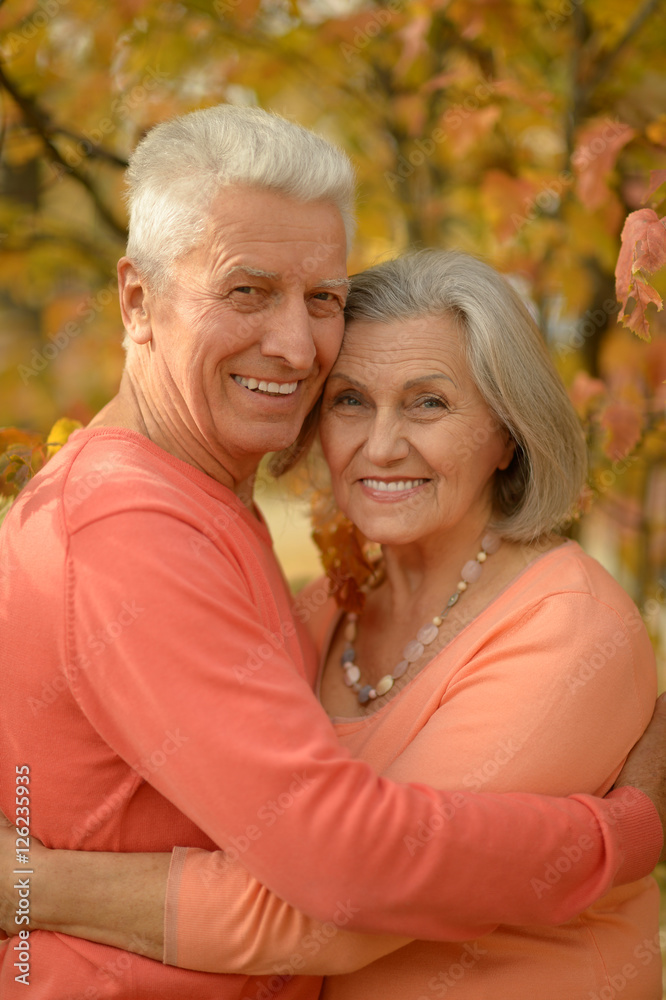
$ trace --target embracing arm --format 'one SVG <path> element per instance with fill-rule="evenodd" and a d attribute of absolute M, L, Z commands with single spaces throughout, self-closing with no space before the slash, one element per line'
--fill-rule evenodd
<path fill-rule="evenodd" d="M 180 850 L 175 853 L 169 902 L 173 927 L 181 926 L 181 947 L 178 956 L 167 940 L 167 960 L 212 971 L 271 971 L 280 962 L 301 973 L 353 971 L 406 941 L 364 937 L 341 930 L 330 939 L 317 923 L 292 910 L 257 883 L 239 864 L 222 854 Z M 54 864 L 42 880 L 42 925 L 161 958 L 162 928 L 168 856 L 87 855 L 52 852 Z M 528 864 L 537 880 L 561 855 L 562 845 L 585 838 L 586 849 L 572 873 L 564 873 L 560 882 L 541 893 L 543 922 L 554 922 L 548 908 L 567 914 L 562 905 L 582 909 L 609 887 L 599 877 L 605 849 L 624 859 L 615 884 L 641 877 L 652 868 L 660 839 L 654 808 L 644 795 L 626 786 L 606 800 L 583 799 L 592 806 L 601 825 L 572 826 L 563 840 L 538 840 L 529 845 L 523 879 L 529 879 Z M 543 772 L 544 762 L 561 757 L 574 768 L 573 786 L 588 788 L 596 773 L 600 784 L 633 739 L 631 727 L 640 727 L 640 706 L 627 715 L 627 726 L 609 760 L 604 759 L 607 728 L 594 732 L 598 694 L 593 683 L 583 689 L 566 684 L 574 703 L 564 707 L 576 729 L 584 723 L 585 748 L 571 746 L 557 719 L 543 720 L 534 715 L 519 749 L 501 763 L 499 786 L 515 783 L 562 792 Z M 494 753 L 481 752 L 464 728 L 467 712 L 479 692 L 488 697 L 474 702 L 475 713 L 496 717 L 496 687 L 476 685 L 470 676 L 462 679 L 453 699 L 436 714 L 414 744 L 453 739 L 459 753 L 445 757 L 461 769 L 457 775 L 441 773 L 443 754 L 429 755 L 440 776 L 459 783 L 497 785 L 484 764 L 494 759 L 495 747 L 505 736 L 512 737 L 528 720 L 502 716 L 506 731 L 488 730 Z M 619 782 L 643 788 L 664 815 L 666 740 L 666 702 L 660 698 L 650 727 L 622 770 Z M 561 802 L 521 796 L 524 812 L 544 807 L 543 817 L 556 814 Z M 419 745 L 396 760 L 397 778 L 408 779 Z M 599 747 L 599 757 L 579 773 L 575 769 L 586 759 L 590 746 Z M 346 925 L 347 912 L 340 910 L 329 931 Z M 196 926 L 200 947 L 199 954 L 186 929 Z M 456 822 L 465 823 L 466 808 L 457 814 Z M 514 844 L 520 837 L 519 825 L 513 832 Z M 537 702 L 544 689 L 532 692 Z M 439 775 L 430 772 L 429 779 L 435 783 Z M 422 754 L 417 773 L 423 773 Z M 504 796 L 487 796 L 496 802 Z M 440 737 L 439 725 L 447 725 Z"/>
<path fill-rule="evenodd" d="M 654 657 L 644 628 L 630 627 L 615 610 L 588 594 L 558 594 L 531 607 L 523 619 L 482 646 L 469 662 L 459 665 L 435 713 L 384 774 L 399 781 L 424 780 L 434 787 L 467 788 L 492 792 L 521 788 L 529 792 L 563 796 L 575 790 L 602 795 L 609 788 L 651 715 L 655 692 Z M 277 961 L 312 972 L 351 971 L 363 962 L 363 941 L 378 947 L 378 939 L 346 934 L 329 925 L 338 949 L 330 955 L 320 947 L 322 930 L 296 915 L 220 853 L 176 850 L 167 905 L 166 962 L 199 969 L 222 970 L 230 952 L 245 963 L 233 971 L 271 971 Z M 552 874 L 573 855 L 578 865 L 595 840 L 587 833 L 559 844 L 559 853 L 528 881 L 537 897 L 553 897 Z M 636 806 L 637 792 L 626 788 L 612 796 L 617 819 Z M 607 652 L 603 672 L 581 672 L 602 643 Z M 480 935 L 487 927 L 452 928 L 450 938 Z M 432 832 L 410 843 L 414 852 L 431 847 Z M 645 744 L 649 747 L 651 734 L 658 733 L 664 705 L 660 704 Z M 237 921 L 239 899 L 248 901 L 243 921 Z M 456 816 L 456 822 L 465 823 L 464 808 Z M 255 923 L 246 919 L 254 908 Z M 342 970 L 335 962 L 349 962 Z"/>
<path fill-rule="evenodd" d="M 659 821 L 650 803 L 635 792 L 635 806 L 614 817 L 613 804 L 587 795 L 558 799 L 520 794 L 439 792 L 425 785 L 401 785 L 376 775 L 368 765 L 351 759 L 340 747 L 328 719 L 277 638 L 282 621 L 262 619 L 249 582 L 231 558 L 217 557 L 211 546 L 201 558 L 198 533 L 188 524 L 159 513 L 148 512 L 90 524 L 71 539 L 70 551 L 75 569 L 67 581 L 73 663 L 77 641 L 94 634 L 99 623 L 113 619 L 119 597 L 139 604 L 145 611 L 70 682 L 81 708 L 107 744 L 128 763 L 150 756 L 169 730 L 178 727 L 187 740 L 151 776 L 152 785 L 230 854 L 242 842 L 242 860 L 249 873 L 281 898 L 323 922 L 334 921 L 341 903 L 349 907 L 348 929 L 435 939 L 458 939 L 490 929 L 497 923 L 556 923 L 570 918 L 606 892 L 613 882 L 629 881 L 649 872 L 663 843 Z M 562 847 L 586 836 L 592 845 L 549 891 L 538 896 L 531 883 L 560 858 Z M 254 649 L 268 650 L 270 657 L 251 671 L 237 670 Z M 410 849 L 421 829 L 437 829 L 424 849 Z M 114 587 L 99 587 L 98 566 L 103 566 Z M 159 597 L 168 590 L 169 603 Z"/>

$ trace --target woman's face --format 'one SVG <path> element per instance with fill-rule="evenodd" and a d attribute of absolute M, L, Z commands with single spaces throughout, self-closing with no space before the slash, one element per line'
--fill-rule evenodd
<path fill-rule="evenodd" d="M 370 540 L 389 545 L 433 541 L 468 533 L 472 542 L 482 532 L 491 515 L 492 482 L 496 470 L 508 467 L 515 447 L 505 429 L 499 426 L 471 378 L 463 355 L 459 331 L 453 316 L 427 316 L 385 323 L 357 321 L 347 326 L 342 349 L 325 386 L 320 431 L 325 456 L 329 465 L 337 504 Z"/>

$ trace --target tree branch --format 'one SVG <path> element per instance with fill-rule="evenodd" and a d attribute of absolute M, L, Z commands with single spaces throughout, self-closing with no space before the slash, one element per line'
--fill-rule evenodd
<path fill-rule="evenodd" d="M 65 136 L 77 143 L 84 143 L 90 147 L 90 152 L 86 154 L 91 157 L 103 160 L 122 169 L 128 168 L 128 161 L 102 146 L 92 142 L 85 137 L 61 126 L 52 128 L 51 133 Z"/>
<path fill-rule="evenodd" d="M 630 22 L 625 31 L 614 47 L 605 53 L 599 60 L 591 77 L 581 89 L 581 108 L 586 104 L 589 96 L 603 79 L 615 61 L 643 26 L 648 19 L 662 4 L 664 0 L 646 0 Z"/>
<path fill-rule="evenodd" d="M 116 219 L 100 197 L 99 193 L 85 173 L 68 164 L 53 141 L 52 135 L 55 130 L 50 127 L 48 115 L 34 100 L 21 93 L 5 72 L 0 61 L 0 87 L 4 88 L 22 112 L 25 121 L 41 138 L 49 158 L 60 165 L 64 171 L 72 175 L 88 192 L 93 201 L 98 212 L 110 228 L 123 240 L 127 237 L 126 229 Z"/>

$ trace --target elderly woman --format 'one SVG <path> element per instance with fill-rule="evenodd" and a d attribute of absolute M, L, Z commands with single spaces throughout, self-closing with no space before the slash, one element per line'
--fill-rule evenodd
<path fill-rule="evenodd" d="M 511 287 L 488 266 L 462 253 L 426 251 L 375 267 L 353 278 L 344 344 L 322 395 L 320 435 L 337 505 L 364 537 L 381 545 L 381 558 L 363 587 L 362 609 L 344 612 L 330 597 L 309 620 L 321 654 L 320 674 L 312 679 L 343 746 L 389 778 L 447 788 L 569 795 L 580 791 L 602 796 L 611 788 L 630 749 L 648 724 L 657 691 L 653 655 L 638 611 L 614 580 L 576 544 L 557 533 L 571 515 L 585 476 L 584 436 L 536 327 Z M 165 961 L 198 970 L 288 976 L 329 974 L 321 994 L 329 1000 L 421 1000 L 454 992 L 458 998 L 585 1000 L 622 993 L 625 1000 L 658 1000 L 661 996 L 661 964 L 658 957 L 658 892 L 650 877 L 613 890 L 578 917 L 560 926 L 459 926 L 450 933 L 456 944 L 369 936 L 344 932 L 349 902 L 341 901 L 339 919 L 322 925 L 290 908 L 244 872 L 241 843 L 236 858 L 198 850 L 175 849 L 167 895 Z M 124 883 L 106 884 L 96 926 L 69 931 L 155 954 L 162 935 L 137 943 L 150 921 L 122 916 Z M 531 884 L 540 898 L 592 847 L 591 836 L 563 845 L 560 859 Z M 327 556 L 338 576 L 359 557 L 348 548 L 355 535 L 338 519 Z M 163 867 L 152 876 L 145 871 L 133 890 L 161 914 Z M 404 841 L 410 856 L 424 850 L 452 815 L 439 816 Z M 100 871 L 131 872 L 132 858 L 100 858 Z M 323 585 L 319 581 L 302 597 L 301 608 L 315 606 Z M 478 893 L 493 895 L 493 880 L 479 879 Z"/>

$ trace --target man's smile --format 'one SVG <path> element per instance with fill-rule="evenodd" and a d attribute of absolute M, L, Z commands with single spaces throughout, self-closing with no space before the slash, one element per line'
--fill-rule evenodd
<path fill-rule="evenodd" d="M 253 377 L 247 378 L 237 375 L 232 375 L 233 379 L 242 386 L 252 391 L 272 395 L 290 395 L 294 393 L 298 387 L 298 381 L 286 383 L 280 383 L 273 381 L 269 382 L 264 380 L 259 380 Z"/>

